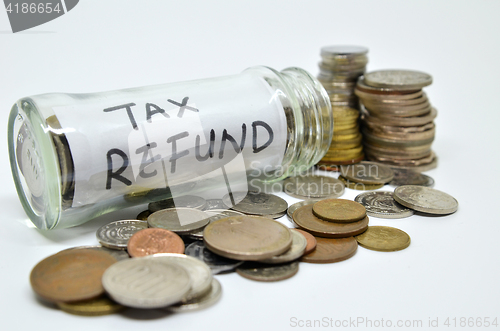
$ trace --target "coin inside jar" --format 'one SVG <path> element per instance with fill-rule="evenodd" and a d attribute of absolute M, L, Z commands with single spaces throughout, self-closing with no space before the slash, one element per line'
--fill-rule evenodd
<path fill-rule="evenodd" d="M 314 203 L 312 208 L 314 215 L 324 220 L 339 223 L 348 223 L 358 221 L 362 219 L 366 216 L 366 211 L 365 207 L 357 202 L 349 200 L 343 199 L 326 199 Z"/>
<path fill-rule="evenodd" d="M 204 241 L 208 249 L 217 254 L 228 258 L 247 261 L 255 261 L 269 258 L 276 255 L 282 254 L 290 248 L 292 243 L 292 235 L 290 229 L 278 222 L 268 218 L 256 216 L 234 216 L 215 221 L 208 225 L 204 231 Z"/>

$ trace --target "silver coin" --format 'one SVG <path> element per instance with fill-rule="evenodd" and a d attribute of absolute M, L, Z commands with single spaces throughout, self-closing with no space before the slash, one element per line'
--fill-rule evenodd
<path fill-rule="evenodd" d="M 147 222 L 150 228 L 160 228 L 172 231 L 180 235 L 186 235 L 203 229 L 209 222 L 208 218 L 210 217 L 207 213 L 193 208 L 172 208 L 168 209 L 160 210 L 151 214 L 148 218 Z"/>
<path fill-rule="evenodd" d="M 284 180 L 283 185 L 283 191 L 290 196 L 302 199 L 313 199 L 336 198 L 342 196 L 346 186 L 339 180 L 335 178 L 324 176 L 293 176 L 295 177 L 290 177 Z"/>
<path fill-rule="evenodd" d="M 222 288 L 220 283 L 217 279 L 213 278 L 210 289 L 206 294 L 198 298 L 190 300 L 186 302 L 181 304 L 177 304 L 167 307 L 168 310 L 179 313 L 181 312 L 194 311 L 207 308 L 219 301 L 222 295 Z"/>
<path fill-rule="evenodd" d="M 364 76 L 364 82 L 368 85 L 376 87 L 390 88 L 397 90 L 418 90 L 432 83 L 432 76 L 423 72 L 408 70 L 380 70 L 367 73 Z"/>
<path fill-rule="evenodd" d="M 222 199 L 210 199 L 206 200 L 206 208 L 205 210 L 221 209 L 225 209 L 227 208 L 225 204 L 223 203 Z"/>
<path fill-rule="evenodd" d="M 299 258 L 303 255 L 307 245 L 307 240 L 302 234 L 295 230 L 291 228 L 292 236 L 292 245 L 290 249 L 284 253 L 264 260 L 257 261 L 261 263 L 272 264 L 276 264 L 290 262 L 295 260 Z"/>
<path fill-rule="evenodd" d="M 401 205 L 394 200 L 393 196 L 393 192 L 379 191 L 374 192 L 368 192 L 360 194 L 353 200 L 363 205 L 366 209 L 366 213 L 370 216 L 381 218 L 395 219 L 408 217 L 414 214 L 413 210 L 407 208 Z"/>
<path fill-rule="evenodd" d="M 106 252 L 107 253 L 111 255 L 118 261 L 129 259 L 130 257 L 126 251 L 124 250 L 111 249 L 106 247 L 96 245 L 94 246 L 79 246 L 66 249 L 60 252 L 68 251 L 66 250 L 83 249 L 89 249 Z"/>
<path fill-rule="evenodd" d="M 187 246 L 185 250 L 185 255 L 191 256 L 200 260 L 206 263 L 211 270 L 213 274 L 217 274 L 232 271 L 243 263 L 243 261 L 240 261 L 226 258 L 216 254 L 207 249 L 203 241 L 195 241 Z"/>
<path fill-rule="evenodd" d="M 200 210 L 204 210 L 206 207 L 206 200 L 200 197 L 188 195 L 167 199 L 155 202 L 149 203 L 148 208 L 151 212 L 155 212 L 161 210 L 171 208 L 192 208 Z"/>
<path fill-rule="evenodd" d="M 126 249 L 128 241 L 132 235 L 139 231 L 148 227 L 148 223 L 144 221 L 136 220 L 121 220 L 112 222 L 101 227 L 97 230 L 96 235 L 97 239 L 101 245 L 114 249 Z"/>
<path fill-rule="evenodd" d="M 197 298 L 205 294 L 210 290 L 210 286 L 213 278 L 211 270 L 206 263 L 195 258 L 184 254 L 165 253 L 161 253 L 144 257 L 144 259 L 151 259 L 166 263 L 167 265 L 173 263 L 177 264 L 185 269 L 188 273 L 192 281 L 191 289 L 181 301 L 184 302 Z"/>
<path fill-rule="evenodd" d="M 282 280 L 287 279 L 293 276 L 298 272 L 299 268 L 299 262 L 295 261 L 290 263 L 285 264 L 273 265 L 268 265 L 252 263 L 246 263 L 240 267 L 236 268 L 236 272 L 243 277 L 253 280 L 259 281 L 270 282 Z"/>
<path fill-rule="evenodd" d="M 204 212 L 208 214 L 210 216 L 208 219 L 209 224 L 215 221 L 226 217 L 244 215 L 243 213 L 237 212 L 232 210 L 218 209 L 214 209 L 210 210 L 205 210 Z M 197 240 L 203 240 L 203 234 L 204 228 L 200 229 L 187 235 L 189 238 Z"/>
<path fill-rule="evenodd" d="M 363 161 L 356 164 L 341 166 L 341 175 L 346 178 L 350 180 L 358 183 L 369 184 L 384 184 L 389 182 L 394 178 L 394 173 L 392 169 L 387 166 L 375 162 Z"/>
<path fill-rule="evenodd" d="M 223 198 L 223 202 L 227 207 L 237 211 L 246 214 L 263 216 L 264 215 L 271 215 L 286 212 L 288 205 L 285 200 L 275 195 L 259 192 L 250 191 L 248 192 L 233 192 L 232 194 L 233 200 L 231 200 L 231 194 L 226 194 Z M 235 205 L 232 204 L 234 200 Z"/>
<path fill-rule="evenodd" d="M 111 298 L 122 305 L 137 308 L 161 308 L 179 302 L 185 297 L 191 289 L 192 280 L 187 270 L 176 263 L 160 261 L 150 258 L 134 258 L 115 263 L 106 270 L 103 275 L 102 280 L 103 287 Z"/>
<path fill-rule="evenodd" d="M 303 201 L 302 201 L 295 203 L 288 207 L 287 212 L 287 216 L 289 220 L 293 222 L 293 213 L 299 208 L 306 205 L 312 204 L 320 200 L 305 200 Z"/>
<path fill-rule="evenodd" d="M 441 215 L 454 213 L 458 208 L 458 204 L 457 200 L 448 194 L 432 188 L 414 185 L 404 185 L 396 188 L 394 192 L 394 198 L 396 201 L 404 206 L 412 209 L 418 211 L 431 214 L 439 214 Z"/>
<path fill-rule="evenodd" d="M 418 173 L 418 172 L 406 169 L 398 169 L 392 168 L 394 172 L 394 176 L 393 180 L 388 184 L 393 186 L 412 185 L 416 185 L 429 187 L 433 187 L 435 182 L 431 177 L 424 174 Z"/>

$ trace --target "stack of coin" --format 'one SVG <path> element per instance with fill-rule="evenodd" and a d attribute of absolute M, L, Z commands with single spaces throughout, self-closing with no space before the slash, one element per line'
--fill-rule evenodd
<path fill-rule="evenodd" d="M 335 171 L 339 169 L 334 165 L 339 165 L 356 163 L 364 159 L 363 148 L 361 143 L 362 139 L 357 122 L 359 115 L 359 102 L 357 97 L 354 92 L 357 80 L 365 71 L 368 60 L 366 54 L 369 50 L 365 47 L 353 46 L 328 46 L 321 49 L 322 60 L 319 64 L 320 72 L 318 79 L 328 92 L 331 101 L 334 119 L 334 131 L 330 148 L 319 164 L 323 169 Z"/>
<path fill-rule="evenodd" d="M 367 159 L 383 163 L 394 167 L 419 171 L 425 171 L 436 167 L 437 159 L 431 148 L 435 133 L 435 126 L 433 121 L 437 114 L 436 109 L 432 107 L 422 88 L 432 83 L 432 77 L 425 73 L 406 70 L 381 70 L 367 73 L 358 80 L 355 93 L 360 98 L 363 128 L 363 140 L 364 148 Z"/>

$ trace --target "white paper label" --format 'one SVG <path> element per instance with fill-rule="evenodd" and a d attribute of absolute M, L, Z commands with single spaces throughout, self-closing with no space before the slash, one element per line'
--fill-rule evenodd
<path fill-rule="evenodd" d="M 246 180 L 242 187 L 240 178 L 256 166 L 269 170 L 280 167 L 285 150 L 287 135 L 287 126 L 283 108 L 278 98 L 263 79 L 249 75 L 238 75 L 207 81 L 199 81 L 112 92 L 102 93 L 88 99 L 83 98 L 77 105 L 54 107 L 54 111 L 68 140 L 75 168 L 75 188 L 73 206 L 78 207 L 122 196 L 128 193 L 149 189 L 170 187 L 174 196 L 176 188 L 188 183 L 199 186 L 204 185 L 207 191 L 215 193 L 220 186 L 234 191 L 246 189 Z"/>

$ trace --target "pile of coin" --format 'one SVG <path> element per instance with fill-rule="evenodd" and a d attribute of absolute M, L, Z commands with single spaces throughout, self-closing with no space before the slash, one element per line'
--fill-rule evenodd
<path fill-rule="evenodd" d="M 357 97 L 354 92 L 357 80 L 365 71 L 368 60 L 367 55 L 368 49 L 364 47 L 354 46 L 328 46 L 321 49 L 321 54 L 322 60 L 319 64 L 320 72 L 318 79 L 326 89 L 331 101 L 334 120 L 334 130 L 331 144 L 327 153 L 318 164 L 323 168 L 327 170 L 334 170 L 338 169 L 333 165 L 339 165 L 356 163 L 360 161 L 364 158 L 362 140 L 358 125 L 359 109 L 359 102 Z"/>
<path fill-rule="evenodd" d="M 412 169 L 420 172 L 437 167 L 437 159 L 431 148 L 435 135 L 435 126 L 433 121 L 437 114 L 436 109 L 432 107 L 422 88 L 432 83 L 432 77 L 425 73 L 407 70 L 381 70 L 367 73 L 358 80 L 355 91 L 361 102 L 363 143 L 366 157 L 370 160 L 380 162 L 394 167 Z"/>

